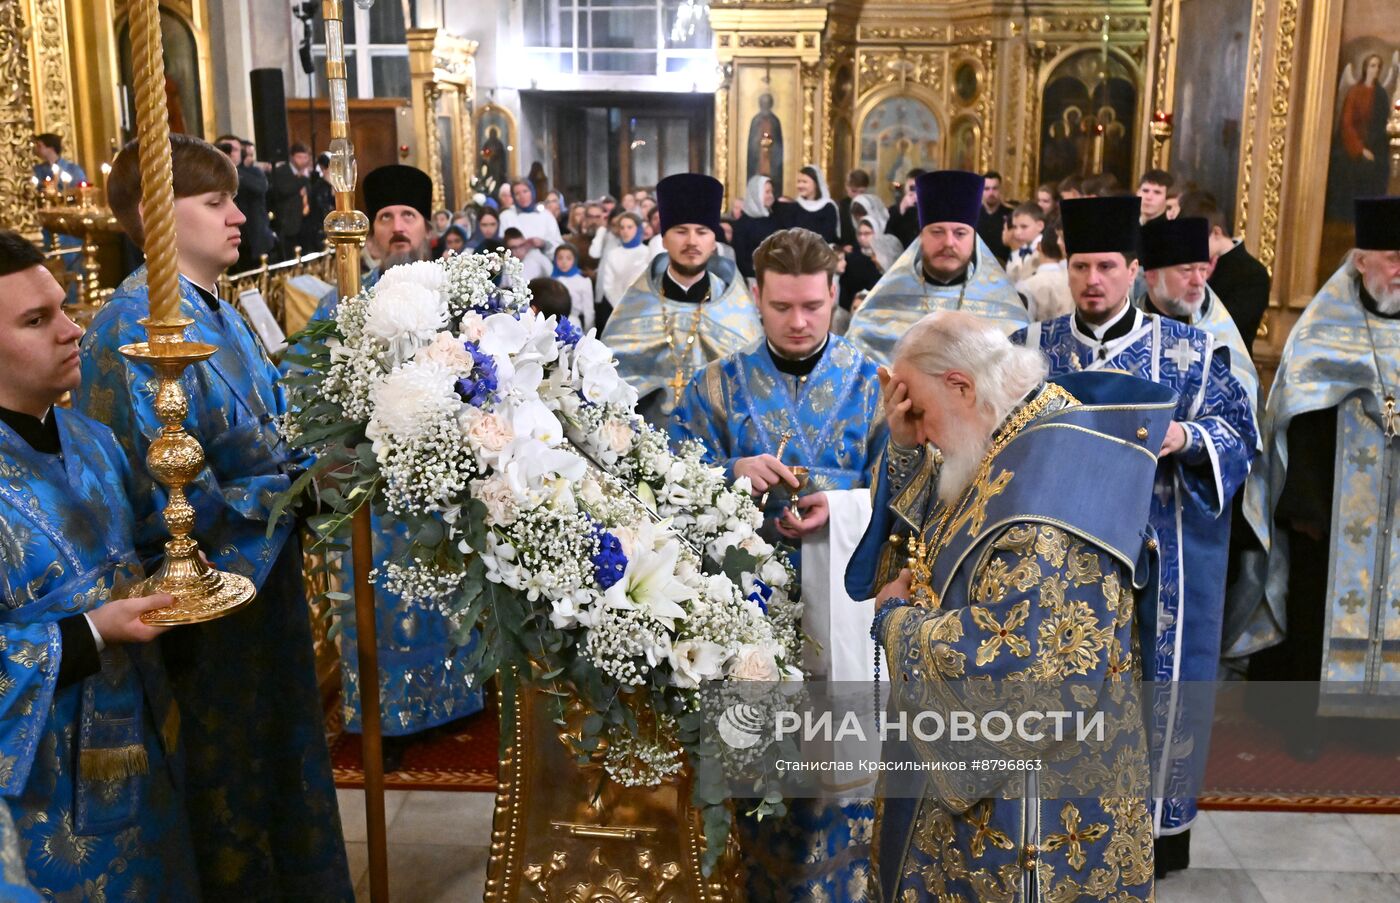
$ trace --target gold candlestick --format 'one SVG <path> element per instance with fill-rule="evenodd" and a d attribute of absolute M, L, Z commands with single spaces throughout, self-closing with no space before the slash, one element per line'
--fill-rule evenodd
<path fill-rule="evenodd" d="M 218 571 L 206 565 L 192 534 L 196 515 L 183 490 L 202 471 L 205 460 L 200 443 L 182 428 L 189 404 L 180 379 L 187 366 L 211 358 L 218 349 L 213 345 L 185 341 L 183 332 L 193 321 L 179 315 L 179 291 L 174 225 L 174 203 L 171 155 L 158 4 L 156 0 L 134 0 L 131 15 L 142 189 L 142 213 L 147 249 L 149 316 L 140 322 L 147 328 L 148 341 L 124 346 L 119 350 L 128 360 L 153 366 L 158 377 L 154 407 L 163 429 L 148 447 L 147 464 L 154 478 L 168 489 L 169 496 L 163 515 L 172 538 L 165 545 L 165 557 L 156 574 L 144 581 L 136 595 L 163 592 L 176 597 L 173 605 L 143 614 L 142 621 L 154 624 L 186 624 L 215 619 L 251 601 L 257 592 L 251 580 L 244 576 Z"/>

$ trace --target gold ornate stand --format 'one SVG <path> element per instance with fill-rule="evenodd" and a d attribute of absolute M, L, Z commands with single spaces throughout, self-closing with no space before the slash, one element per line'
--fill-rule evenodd
<path fill-rule="evenodd" d="M 257 589 L 247 577 L 213 570 L 204 561 L 191 535 L 195 515 L 182 490 L 204 469 L 204 454 L 197 440 L 182 429 L 189 405 L 180 378 L 186 367 L 214 356 L 216 346 L 185 341 L 184 331 L 193 321 L 180 317 L 171 154 L 158 4 L 156 0 L 136 0 L 132 6 L 133 57 L 137 67 L 136 84 L 143 220 L 148 269 L 149 316 L 143 321 L 149 340 L 119 349 L 128 360 L 153 366 L 158 374 L 155 409 L 164 427 L 149 447 L 147 461 L 151 473 L 170 492 L 164 516 L 171 535 L 160 570 L 142 585 L 142 594 L 159 591 L 175 596 L 175 604 L 142 615 L 144 622 L 162 624 L 188 624 L 215 619 L 253 600 Z"/>
<path fill-rule="evenodd" d="M 558 699 L 532 686 L 515 691 L 514 724 L 503 724 L 503 730 L 514 729 L 514 741 L 504 753 L 500 773 L 485 896 L 486 903 L 551 903 L 567 901 L 606 901 L 610 903 L 737 903 L 744 899 L 736 840 L 731 833 L 730 845 L 714 876 L 707 879 L 700 872 L 704 841 L 699 812 L 690 805 L 691 787 L 687 774 L 654 788 L 627 788 L 608 779 L 600 764 L 580 765 L 562 740 L 577 727 L 561 727 L 553 721 Z M 584 713 L 572 712 L 565 718 L 576 726 Z"/>
<path fill-rule="evenodd" d="M 114 290 L 101 285 L 98 241 L 100 237 L 120 234 L 121 228 L 112 212 L 104 206 L 70 205 L 57 207 L 42 207 L 36 211 L 37 221 L 53 235 L 70 235 L 83 239 L 81 272 L 78 277 L 78 302 L 73 315 L 76 322 L 86 327 L 101 306 Z"/>

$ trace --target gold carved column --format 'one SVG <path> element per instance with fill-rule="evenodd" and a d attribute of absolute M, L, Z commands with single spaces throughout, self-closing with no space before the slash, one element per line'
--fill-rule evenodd
<path fill-rule="evenodd" d="M 1138 171 L 1142 172 L 1149 168 L 1169 169 L 1173 124 L 1177 50 L 1180 26 L 1180 0 L 1162 0 L 1153 7 L 1151 41 L 1148 54 L 1147 90 L 1140 111 L 1138 132 L 1150 138 L 1140 146 L 1138 156 Z"/>
<path fill-rule="evenodd" d="M 440 28 L 414 28 L 407 32 L 411 76 L 416 162 L 432 178 L 434 187 L 433 202 L 435 209 L 458 208 L 462 198 L 468 197 L 475 172 L 475 141 L 471 137 L 476 78 L 474 57 L 479 42 L 452 35 Z M 452 161 L 443 161 L 439 118 L 445 114 L 449 120 Z M 452 167 L 455 198 L 446 196 L 445 166 Z"/>
<path fill-rule="evenodd" d="M 827 75 L 823 69 L 823 38 L 828 18 L 827 4 L 821 0 L 716 0 L 711 9 L 710 18 L 722 79 L 715 106 L 715 175 L 725 184 L 729 198 L 742 197 L 749 175 L 750 138 L 762 146 L 762 156 L 773 166 L 781 166 L 783 185 L 775 185 L 776 194 L 794 196 L 796 174 L 802 166 L 812 164 L 823 170 L 827 167 L 826 118 Z"/>

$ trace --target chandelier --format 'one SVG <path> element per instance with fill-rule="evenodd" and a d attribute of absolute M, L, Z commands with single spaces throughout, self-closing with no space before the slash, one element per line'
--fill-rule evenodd
<path fill-rule="evenodd" d="M 676 17 L 670 33 L 671 44 L 680 44 L 689 40 L 694 34 L 699 24 L 703 21 L 707 21 L 709 14 L 709 0 L 682 0 L 677 9 Z"/>

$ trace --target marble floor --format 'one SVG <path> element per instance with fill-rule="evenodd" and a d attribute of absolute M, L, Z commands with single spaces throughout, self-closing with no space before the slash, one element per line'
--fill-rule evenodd
<path fill-rule="evenodd" d="M 1400 900 L 1400 815 L 1351 815 L 1308 813 L 1209 812 L 1202 813 L 1192 834 L 1192 868 L 1158 883 L 1157 903 L 1395 903 Z M 493 796 L 482 793 L 389 791 L 385 802 L 389 828 L 390 892 L 393 900 L 420 903 L 475 901 L 482 898 L 489 845 Z M 355 790 L 339 790 L 339 799 L 349 859 L 358 899 L 368 900 L 363 794 Z"/>

